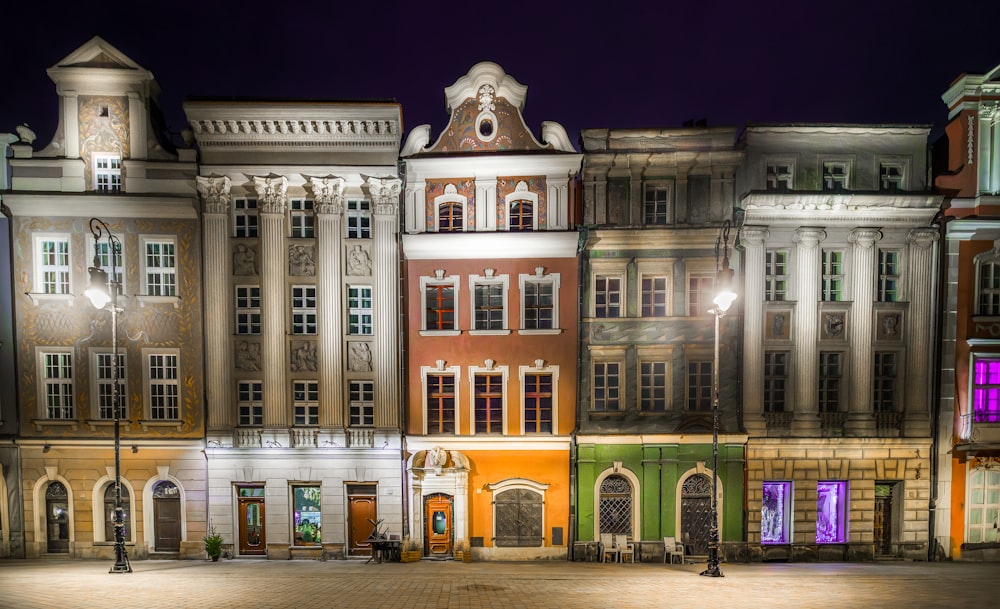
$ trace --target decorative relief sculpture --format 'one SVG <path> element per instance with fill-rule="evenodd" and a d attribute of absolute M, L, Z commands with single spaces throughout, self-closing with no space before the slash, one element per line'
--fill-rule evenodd
<path fill-rule="evenodd" d="M 372 359 L 370 347 L 367 343 L 361 342 L 351 342 L 349 349 L 349 370 L 353 372 L 370 372 L 372 369 Z"/>
<path fill-rule="evenodd" d="M 841 312 L 825 313 L 823 320 L 823 334 L 824 338 L 839 338 L 843 336 L 845 321 L 845 313 Z"/>
<path fill-rule="evenodd" d="M 260 356 L 260 345 L 254 342 L 242 341 L 237 345 L 237 356 L 236 360 L 237 368 L 248 371 L 258 371 L 261 369 Z"/>
<path fill-rule="evenodd" d="M 366 250 L 360 245 L 355 245 L 349 253 L 348 260 L 347 274 L 353 276 L 366 276 L 371 275 L 371 260 Z"/>
<path fill-rule="evenodd" d="M 302 340 L 300 341 L 293 341 L 291 345 L 291 369 L 296 372 L 313 371 L 317 371 L 317 361 L 316 346 L 314 342 Z"/>
<path fill-rule="evenodd" d="M 240 243 L 238 243 L 234 246 L 233 257 L 233 274 L 239 276 L 254 275 L 258 275 L 257 264 L 257 256 L 256 249 L 252 246 Z"/>
<path fill-rule="evenodd" d="M 291 245 L 289 248 L 289 274 L 295 276 L 311 276 L 315 275 L 315 263 L 313 251 L 313 246 L 301 245 Z"/>
<path fill-rule="evenodd" d="M 901 328 L 902 324 L 901 313 L 897 311 L 882 312 L 878 318 L 877 335 L 880 340 L 900 340 L 901 336 Z"/>
<path fill-rule="evenodd" d="M 772 340 L 789 340 L 788 328 L 790 327 L 790 311 L 780 310 L 778 311 L 770 311 L 766 313 L 765 329 L 765 338 Z"/>

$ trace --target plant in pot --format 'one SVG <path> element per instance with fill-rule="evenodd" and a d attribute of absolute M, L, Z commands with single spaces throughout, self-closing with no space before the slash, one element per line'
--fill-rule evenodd
<path fill-rule="evenodd" d="M 222 536 L 218 534 L 214 527 L 211 527 L 204 539 L 206 553 L 213 562 L 218 560 L 221 555 L 223 541 Z"/>
<path fill-rule="evenodd" d="M 411 538 L 407 537 L 403 541 L 401 549 L 400 558 L 401 562 L 416 562 L 420 560 L 421 556 L 421 547 L 419 542 Z"/>

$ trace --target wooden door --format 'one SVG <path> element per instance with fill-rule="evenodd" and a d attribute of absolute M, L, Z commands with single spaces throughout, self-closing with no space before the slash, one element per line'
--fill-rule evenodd
<path fill-rule="evenodd" d="M 892 554 L 893 503 L 892 498 L 894 485 L 885 483 L 876 483 L 876 490 L 874 518 L 874 543 L 876 556 L 888 556 Z"/>
<path fill-rule="evenodd" d="M 65 486 L 59 482 L 51 482 L 46 491 L 46 518 L 47 552 L 52 553 L 68 553 L 69 538 L 68 515 L 68 496 Z"/>
<path fill-rule="evenodd" d="M 356 556 L 371 556 L 372 547 L 369 539 L 373 532 L 374 526 L 370 523 L 377 520 L 377 510 L 376 497 L 372 495 L 355 495 L 349 497 L 348 525 L 349 529 L 349 541 L 348 554 Z"/>
<path fill-rule="evenodd" d="M 684 481 L 682 488 L 681 507 L 681 536 L 685 544 L 691 546 L 690 550 L 693 554 L 700 555 L 708 554 L 711 537 L 711 504 L 712 482 L 709 476 L 699 474 L 690 477 Z"/>
<path fill-rule="evenodd" d="M 239 523 L 239 555 L 266 555 L 265 519 L 265 506 L 263 497 L 240 497 L 238 501 Z"/>
<path fill-rule="evenodd" d="M 450 556 L 452 552 L 453 530 L 453 519 L 452 498 L 447 495 L 432 495 L 425 498 L 425 552 L 427 556 Z"/>
<path fill-rule="evenodd" d="M 154 498 L 154 506 L 155 552 L 179 552 L 181 532 L 180 502 L 178 497 L 172 498 Z"/>

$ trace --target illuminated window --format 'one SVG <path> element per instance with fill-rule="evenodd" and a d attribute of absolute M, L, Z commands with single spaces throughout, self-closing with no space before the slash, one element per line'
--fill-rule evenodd
<path fill-rule="evenodd" d="M 596 412 L 616 412 L 622 410 L 621 395 L 621 362 L 603 361 L 598 361 L 593 363 L 592 389 L 593 393 L 592 409 Z"/>
<path fill-rule="evenodd" d="M 767 351 L 764 355 L 764 396 L 763 403 L 765 412 L 784 412 L 786 403 L 787 365 L 787 352 Z"/>
<path fill-rule="evenodd" d="M 237 388 L 238 410 L 238 425 L 243 426 L 262 426 L 262 407 L 263 397 L 262 382 L 258 380 L 244 380 L 238 382 Z"/>
<path fill-rule="evenodd" d="M 111 252 L 113 248 L 109 244 L 107 239 L 100 239 L 96 245 L 98 263 L 98 267 L 105 271 L 110 279 L 114 275 L 113 281 L 118 283 L 120 286 L 124 286 L 124 278 L 123 251 L 117 252 L 114 256 L 114 274 L 112 274 L 112 267 Z M 88 269 L 93 263 L 93 259 L 89 254 L 95 250 L 94 240 L 92 236 L 88 236 L 87 241 L 87 261 Z"/>
<path fill-rule="evenodd" d="M 371 238 L 371 205 L 370 201 L 361 199 L 348 199 L 346 207 L 346 217 L 347 237 L 354 239 L 367 239 Z"/>
<path fill-rule="evenodd" d="M 977 285 L 978 291 L 977 303 L 978 303 L 976 314 L 987 316 L 1000 316 L 1000 261 L 984 262 L 979 264 Z"/>
<path fill-rule="evenodd" d="M 791 542 L 792 492 L 792 483 L 784 481 L 764 481 L 762 489 L 761 536 L 761 544 L 786 544 Z"/>
<path fill-rule="evenodd" d="M 897 302 L 899 295 L 899 252 L 894 250 L 879 250 L 878 255 L 878 301 L 883 302 Z"/>
<path fill-rule="evenodd" d="M 665 412 L 667 408 L 668 392 L 668 366 L 666 361 L 649 361 L 643 360 L 639 362 L 640 380 L 640 391 L 639 408 L 641 412 Z"/>
<path fill-rule="evenodd" d="M 44 418 L 53 419 L 75 419 L 73 353 L 67 349 L 38 351 L 39 378 L 41 385 L 41 393 L 44 397 Z"/>
<path fill-rule="evenodd" d="M 967 514 L 967 521 L 966 543 L 997 543 L 1000 539 L 997 528 L 1000 516 L 1000 470 L 983 467 L 976 467 L 969 472 L 966 508 Z"/>
<path fill-rule="evenodd" d="M 371 286 L 349 286 L 348 291 L 348 334 L 355 335 L 365 335 L 369 336 L 373 334 L 373 309 L 372 290 Z"/>
<path fill-rule="evenodd" d="M 439 205 L 438 210 L 438 232 L 462 232 L 464 228 L 463 223 L 463 204 L 456 202 L 450 202 Z"/>
<path fill-rule="evenodd" d="M 594 280 L 594 294 L 595 318 L 621 318 L 622 308 L 622 276 L 617 276 L 597 275 Z"/>
<path fill-rule="evenodd" d="M 548 373 L 528 373 L 523 376 L 524 407 L 523 418 L 525 433 L 553 433 L 554 404 L 553 399 L 553 375 Z"/>
<path fill-rule="evenodd" d="M 422 330 L 432 332 L 454 332 L 458 331 L 457 323 L 458 313 L 456 296 L 458 291 L 459 277 L 444 277 L 443 271 L 437 273 L 435 278 L 425 276 L 420 278 L 421 294 L 423 308 L 422 325 Z"/>
<path fill-rule="evenodd" d="M 669 205 L 671 193 L 671 187 L 664 185 L 647 185 L 645 189 L 644 198 L 644 225 L 657 225 L 662 226 L 668 224 L 669 214 Z"/>
<path fill-rule="evenodd" d="M 299 426 L 313 426 L 318 425 L 318 410 L 319 408 L 318 399 L 319 386 L 318 381 L 312 380 L 293 381 L 293 401 L 294 425 Z"/>
<path fill-rule="evenodd" d="M 320 485 L 292 485 L 293 505 L 293 525 L 294 529 L 293 546 L 322 546 L 322 536 L 321 532 L 322 524 L 321 493 Z"/>
<path fill-rule="evenodd" d="M 820 360 L 818 385 L 819 383 L 819 412 L 839 412 L 841 404 L 842 364 L 842 354 L 838 352 L 823 352 L 819 353 Z"/>
<path fill-rule="evenodd" d="M 840 250 L 822 250 L 822 274 L 821 297 L 823 301 L 832 302 L 837 302 L 842 301 L 843 297 L 844 270 L 843 266 L 844 262 L 844 253 Z"/>
<path fill-rule="evenodd" d="M 503 432 L 504 384 L 503 379 L 505 374 L 499 372 L 475 373 L 473 379 L 475 430 L 475 434 L 498 434 Z"/>
<path fill-rule="evenodd" d="M 291 287 L 291 312 L 292 318 L 291 333 L 298 335 L 312 335 L 317 333 L 317 291 L 314 285 L 298 285 Z"/>
<path fill-rule="evenodd" d="M 559 326 L 559 295 L 560 277 L 559 273 L 544 274 L 544 269 L 538 267 L 534 275 L 520 274 L 519 279 L 521 298 L 521 329 L 522 333 L 558 331 Z"/>
<path fill-rule="evenodd" d="M 234 198 L 233 205 L 234 237 L 245 237 L 254 238 L 258 236 L 258 200 L 251 198 Z"/>
<path fill-rule="evenodd" d="M 880 178 L 879 190 L 882 192 L 896 192 L 901 191 L 904 183 L 904 165 L 900 162 L 892 162 L 882 161 L 879 164 Z"/>
<path fill-rule="evenodd" d="M 106 485 L 103 496 L 104 535 L 106 542 L 111 542 L 115 540 L 114 527 L 114 513 L 116 506 L 116 486 L 113 481 Z M 121 500 L 120 504 L 123 511 L 124 533 L 125 541 L 131 543 L 132 539 L 130 527 L 131 499 L 128 488 L 123 484 L 120 487 Z"/>
<path fill-rule="evenodd" d="M 898 369 L 897 362 L 897 354 L 893 352 L 876 352 L 874 356 L 873 401 L 873 411 L 877 413 L 887 413 L 896 412 L 897 380 Z"/>
<path fill-rule="evenodd" d="M 252 335 L 261 334 L 261 298 L 259 286 L 236 286 L 236 306 L 235 317 L 237 334 Z"/>
<path fill-rule="evenodd" d="M 371 381 L 350 381 L 348 386 L 349 396 L 349 427 L 372 427 L 374 424 L 374 383 Z"/>
<path fill-rule="evenodd" d="M 643 275 L 641 279 L 641 317 L 664 317 L 668 315 L 667 307 L 668 305 L 668 290 L 669 282 L 667 276 L 649 276 Z"/>
<path fill-rule="evenodd" d="M 510 203 L 509 220 L 509 230 L 513 232 L 530 231 L 534 229 L 534 206 L 532 202 L 527 200 L 516 200 Z"/>
<path fill-rule="evenodd" d="M 715 305 L 712 301 L 714 294 L 715 277 L 711 275 L 691 275 L 688 279 L 688 316 L 697 316 L 706 315 L 710 309 Z"/>
<path fill-rule="evenodd" d="M 295 238 L 310 238 L 314 237 L 314 201 L 307 199 L 289 199 L 289 215 L 290 237 Z"/>
<path fill-rule="evenodd" d="M 144 239 L 144 264 L 145 294 L 149 296 L 164 296 L 177 297 L 177 275 L 175 249 L 174 240 Z"/>
<path fill-rule="evenodd" d="M 456 433 L 455 413 L 456 395 L 455 374 L 427 374 L 426 379 L 426 411 L 427 433 L 433 434 Z"/>
<path fill-rule="evenodd" d="M 92 391 L 91 402 L 97 405 L 97 414 L 99 419 L 110 420 L 115 419 L 114 408 L 114 386 L 113 377 L 115 372 L 113 368 L 114 355 L 111 349 L 95 349 L 91 348 L 91 363 L 93 378 L 91 387 Z M 120 403 L 124 406 L 127 394 L 125 367 L 126 358 L 124 353 L 120 352 L 117 354 Z M 125 416 L 126 412 L 122 412 L 120 416 Z"/>
<path fill-rule="evenodd" d="M 817 509 L 816 532 L 816 543 L 845 543 L 847 539 L 847 507 L 849 500 L 847 493 L 847 481 L 822 481 L 817 484 Z"/>
<path fill-rule="evenodd" d="M 712 402 L 712 371 L 713 365 L 711 361 L 688 361 L 687 366 L 687 410 L 692 411 L 710 411 Z"/>
<path fill-rule="evenodd" d="M 95 189 L 100 192 L 120 192 L 122 189 L 122 177 L 121 173 L 122 167 L 120 155 L 110 154 L 94 154 L 93 160 L 94 164 L 94 171 Z"/>
<path fill-rule="evenodd" d="M 180 389 L 179 376 L 179 357 L 177 353 L 165 350 L 146 354 L 147 360 L 146 377 L 148 388 L 149 418 L 153 420 L 179 420 Z"/>
<path fill-rule="evenodd" d="M 850 165 L 848 162 L 836 161 L 828 161 L 823 163 L 823 190 L 836 192 L 847 189 L 849 182 Z"/>
<path fill-rule="evenodd" d="M 35 283 L 37 292 L 44 294 L 70 294 L 70 242 L 68 236 L 35 235 L 35 253 L 37 257 L 35 268 L 36 272 Z"/>
<path fill-rule="evenodd" d="M 766 190 L 774 192 L 785 192 L 792 190 L 793 180 L 793 164 L 785 162 L 776 162 L 766 164 Z"/>
<path fill-rule="evenodd" d="M 765 300 L 770 301 L 785 301 L 788 289 L 788 252 L 783 250 L 766 250 L 765 255 Z"/>
<path fill-rule="evenodd" d="M 976 358 L 974 364 L 974 375 L 972 393 L 972 400 L 973 422 L 978 423 L 1000 423 L 1000 358 Z"/>

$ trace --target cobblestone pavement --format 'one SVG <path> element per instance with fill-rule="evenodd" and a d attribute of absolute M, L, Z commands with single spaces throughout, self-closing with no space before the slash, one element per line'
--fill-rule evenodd
<path fill-rule="evenodd" d="M 561 561 L 505 563 L 499 562 L 438 562 L 366 564 L 362 561 L 300 561 L 226 560 L 215 563 L 196 561 L 135 561 L 132 574 L 109 574 L 110 561 L 50 560 L 0 560 L 0 607 L 7 609 L 137 607 L 146 608 L 284 608 L 421 609 L 638 608 L 749 607 L 769 609 L 790 608 L 877 608 L 936 609 L 953 606 L 965 609 L 992 608 L 1000 605 L 1000 563 L 977 563 L 723 564 L 724 578 L 698 577 L 704 565 L 566 563 Z"/>

